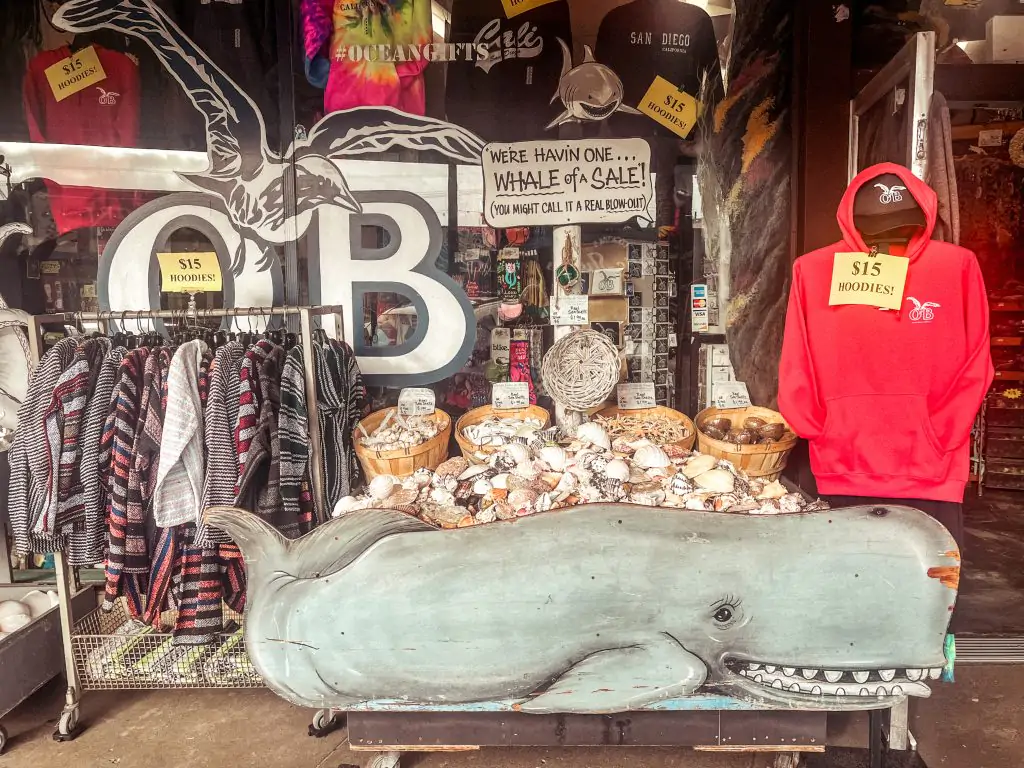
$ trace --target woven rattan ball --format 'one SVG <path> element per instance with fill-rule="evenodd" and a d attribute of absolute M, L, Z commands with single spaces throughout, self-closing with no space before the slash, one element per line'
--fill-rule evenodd
<path fill-rule="evenodd" d="M 578 411 L 583 411 L 598 406 L 606 400 L 619 381 L 620 363 L 618 350 L 604 334 L 590 330 L 576 330 L 556 342 L 544 356 L 542 366 L 542 374 L 544 385 L 555 401 L 567 408 Z"/>

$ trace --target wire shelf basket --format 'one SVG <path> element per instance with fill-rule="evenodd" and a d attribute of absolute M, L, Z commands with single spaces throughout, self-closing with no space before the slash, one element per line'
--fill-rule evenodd
<path fill-rule="evenodd" d="M 76 624 L 71 639 L 76 668 L 83 690 L 168 689 L 229 689 L 264 688 L 264 684 L 246 652 L 241 628 L 233 633 L 221 633 L 216 643 L 198 646 L 175 645 L 171 634 L 159 632 L 130 617 L 122 597 L 109 613 L 97 608 Z M 225 619 L 241 624 L 241 618 L 225 607 Z M 162 617 L 164 627 L 173 625 L 174 614 L 169 612 Z"/>

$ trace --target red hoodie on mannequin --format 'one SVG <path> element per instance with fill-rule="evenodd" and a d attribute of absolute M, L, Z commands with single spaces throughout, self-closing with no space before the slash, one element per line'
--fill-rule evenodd
<path fill-rule="evenodd" d="M 962 502 L 969 471 L 969 436 L 973 422 L 994 376 L 989 347 L 989 316 L 986 292 L 975 254 L 963 248 L 931 239 L 937 216 L 936 193 L 904 167 L 886 163 L 861 171 L 848 188 L 837 215 L 844 240 L 801 257 L 795 262 L 780 369 L 779 406 L 783 414 L 799 435 L 810 440 L 811 465 L 821 494 L 828 495 Z M 870 251 L 854 222 L 854 200 L 859 189 L 883 174 L 897 174 L 922 210 L 927 223 L 910 241 L 903 254 L 911 259 L 901 311 L 891 311 L 860 305 L 828 306 L 834 253 Z"/>

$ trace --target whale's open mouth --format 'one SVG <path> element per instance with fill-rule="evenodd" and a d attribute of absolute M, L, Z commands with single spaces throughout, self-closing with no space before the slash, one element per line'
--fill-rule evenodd
<path fill-rule="evenodd" d="M 618 108 L 617 101 L 607 105 L 589 104 L 581 101 L 579 105 L 583 112 L 592 120 L 601 120 L 606 118 L 613 114 Z"/>
<path fill-rule="evenodd" d="M 925 697 L 929 696 L 931 691 L 924 681 L 940 679 L 942 667 L 924 668 L 895 668 L 876 670 L 854 670 L 802 668 L 752 662 L 727 662 L 729 670 L 751 682 L 776 694 L 784 693 L 831 697 L 874 697 L 911 695 Z"/>

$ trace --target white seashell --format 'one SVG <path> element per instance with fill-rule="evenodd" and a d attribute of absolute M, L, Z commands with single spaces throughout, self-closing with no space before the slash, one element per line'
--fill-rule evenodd
<path fill-rule="evenodd" d="M 804 499 L 799 493 L 790 493 L 779 499 L 780 508 L 781 512 L 789 514 L 801 511 L 804 505 Z"/>
<path fill-rule="evenodd" d="M 485 465 L 472 465 L 458 476 L 458 480 L 462 481 L 471 479 L 479 475 L 489 471 L 489 467 Z"/>
<path fill-rule="evenodd" d="M 735 484 L 733 476 L 727 470 L 719 469 L 712 469 L 696 477 L 695 482 L 700 488 L 717 493 L 729 493 L 733 491 Z"/>
<path fill-rule="evenodd" d="M 535 506 L 538 512 L 542 512 L 550 510 L 555 502 L 551 493 L 542 493 L 537 499 Z"/>
<path fill-rule="evenodd" d="M 370 496 L 376 500 L 381 501 L 387 498 L 394 490 L 397 482 L 395 477 L 388 475 L 379 475 L 370 482 L 368 489 Z"/>
<path fill-rule="evenodd" d="M 363 502 L 352 496 L 347 496 L 340 499 L 336 504 L 332 513 L 332 518 L 338 518 L 358 509 L 362 508 Z"/>
<path fill-rule="evenodd" d="M 663 480 L 671 476 L 673 467 L 656 467 L 646 470 L 645 474 L 647 478 L 654 480 Z"/>
<path fill-rule="evenodd" d="M 693 490 L 694 486 L 690 479 L 680 472 L 671 478 L 669 485 L 670 492 L 679 496 L 683 496 Z"/>
<path fill-rule="evenodd" d="M 431 470 L 421 467 L 414 472 L 412 477 L 420 488 L 424 488 L 432 483 L 434 474 Z"/>
<path fill-rule="evenodd" d="M 505 448 L 504 452 L 515 461 L 516 464 L 521 464 L 530 460 L 530 453 L 527 447 L 519 443 L 512 443 Z"/>
<path fill-rule="evenodd" d="M 789 492 L 782 483 L 777 480 L 766 485 L 755 497 L 761 500 L 781 499 L 789 493 Z"/>
<path fill-rule="evenodd" d="M 509 493 L 508 500 L 509 504 L 518 511 L 520 510 L 533 508 L 538 499 L 538 495 L 533 491 L 528 489 L 519 489 Z"/>
<path fill-rule="evenodd" d="M 31 612 L 29 607 L 16 600 L 0 601 L 0 621 L 12 616 L 20 615 L 27 616 L 31 616 Z"/>
<path fill-rule="evenodd" d="M 648 446 L 656 445 L 653 442 L 645 438 L 640 439 L 629 443 L 629 446 L 633 452 L 637 452 Z"/>
<path fill-rule="evenodd" d="M 483 496 L 490 492 L 493 488 L 491 481 L 484 478 L 480 478 L 475 481 L 473 487 L 473 494 Z"/>
<path fill-rule="evenodd" d="M 29 608 L 31 617 L 36 618 L 49 610 L 52 606 L 50 599 L 45 593 L 37 590 L 33 590 L 22 597 L 21 602 Z"/>
<path fill-rule="evenodd" d="M 51 607 L 59 605 L 59 597 L 57 592 L 53 590 L 50 590 L 45 593 L 50 601 Z"/>
<path fill-rule="evenodd" d="M 688 478 L 692 479 L 710 470 L 714 469 L 717 465 L 717 460 L 712 456 L 705 454 L 698 454 L 689 459 L 682 467 L 681 472 Z"/>
<path fill-rule="evenodd" d="M 493 504 L 491 507 L 478 511 L 474 517 L 477 522 L 483 524 L 495 522 L 497 519 L 497 512 Z"/>
<path fill-rule="evenodd" d="M 582 503 L 594 503 L 602 500 L 602 493 L 599 489 L 591 485 L 584 485 L 579 488 L 578 494 Z"/>
<path fill-rule="evenodd" d="M 620 459 L 615 459 L 607 463 L 604 469 L 604 473 L 607 477 L 624 482 L 628 480 L 630 476 L 630 469 L 628 464 L 624 461 Z"/>
<path fill-rule="evenodd" d="M 432 503 L 445 507 L 456 506 L 456 501 L 454 496 L 451 492 L 444 488 L 435 488 L 431 490 L 429 497 Z"/>
<path fill-rule="evenodd" d="M 704 499 L 700 497 L 690 497 L 685 500 L 684 505 L 685 509 L 697 511 L 706 511 L 706 508 Z"/>
<path fill-rule="evenodd" d="M 578 480 L 575 475 L 567 472 L 561 476 L 555 488 L 556 492 L 568 494 L 575 490 L 579 484 Z"/>
<path fill-rule="evenodd" d="M 633 459 L 638 466 L 645 469 L 660 468 L 671 466 L 671 460 L 662 448 L 656 445 L 650 444 L 636 450 Z"/>
<path fill-rule="evenodd" d="M 666 500 L 666 493 L 660 489 L 655 489 L 635 492 L 630 496 L 630 500 L 637 504 L 655 507 L 660 505 Z"/>
<path fill-rule="evenodd" d="M 501 473 L 491 478 L 491 483 L 493 488 L 501 490 L 505 490 L 508 489 L 508 481 L 509 475 L 506 473 Z"/>
<path fill-rule="evenodd" d="M 418 491 L 421 486 L 420 486 L 419 482 L 415 476 L 410 476 L 403 479 L 401 483 L 401 487 L 406 490 Z"/>
<path fill-rule="evenodd" d="M 0 631 L 8 633 L 14 632 L 29 624 L 33 620 L 27 612 L 26 614 L 14 614 L 6 617 L 0 620 Z M 25 606 L 25 611 L 29 610 L 28 606 Z"/>
<path fill-rule="evenodd" d="M 539 474 L 538 470 L 534 466 L 532 462 L 527 461 L 518 464 L 512 473 L 522 478 L 529 480 L 535 479 Z"/>
<path fill-rule="evenodd" d="M 600 425 L 594 422 L 585 422 L 577 428 L 576 437 L 582 442 L 597 446 L 608 451 L 611 447 L 611 441 L 605 429 Z"/>
<path fill-rule="evenodd" d="M 515 432 L 515 437 L 525 438 L 528 440 L 532 439 L 540 429 L 538 427 L 531 425 L 524 425 Z"/>
<path fill-rule="evenodd" d="M 561 446 L 546 446 L 539 451 L 538 457 L 542 461 L 553 471 L 559 472 L 564 471 L 568 458 L 566 451 Z"/>

